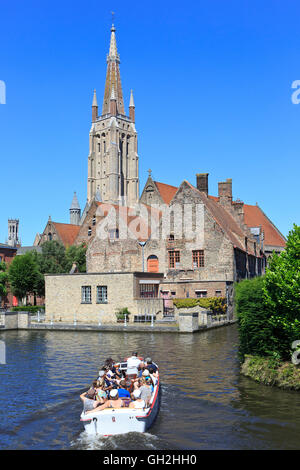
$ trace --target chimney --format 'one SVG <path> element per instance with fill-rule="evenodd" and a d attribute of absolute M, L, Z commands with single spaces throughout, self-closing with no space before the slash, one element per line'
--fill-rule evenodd
<path fill-rule="evenodd" d="M 237 217 L 239 222 L 243 225 L 245 223 L 244 220 L 244 202 L 243 202 L 238 199 L 237 200 L 233 202 L 234 213 L 235 213 Z"/>
<path fill-rule="evenodd" d="M 226 182 L 219 182 L 218 185 L 218 191 L 219 201 L 222 206 L 231 206 L 232 202 L 232 179 L 230 178 L 231 179 L 226 179 Z"/>
<path fill-rule="evenodd" d="M 200 191 L 205 193 L 207 197 L 208 193 L 208 173 L 202 173 L 200 174 L 196 174 L 196 179 L 197 189 Z"/>

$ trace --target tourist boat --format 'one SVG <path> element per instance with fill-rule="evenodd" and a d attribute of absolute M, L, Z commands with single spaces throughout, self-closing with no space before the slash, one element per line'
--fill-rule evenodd
<path fill-rule="evenodd" d="M 160 408 L 160 384 L 159 371 L 158 373 L 157 382 L 152 393 L 151 399 L 147 408 L 139 409 L 130 408 L 126 406 L 118 409 L 108 408 L 102 410 L 86 413 L 82 411 L 80 419 L 84 426 L 86 432 L 90 435 L 99 435 L 106 436 L 131 432 L 144 432 L 149 429 L 155 420 Z M 118 364 L 120 370 L 127 370 L 127 365 L 126 361 Z"/>

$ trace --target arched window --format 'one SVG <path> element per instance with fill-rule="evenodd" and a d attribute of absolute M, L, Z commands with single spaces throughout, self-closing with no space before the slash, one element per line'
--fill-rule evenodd
<path fill-rule="evenodd" d="M 150 255 L 147 259 L 147 271 L 150 272 L 158 273 L 159 271 L 159 264 L 158 257 L 155 255 Z"/>
<path fill-rule="evenodd" d="M 91 236 L 92 234 L 92 230 L 90 226 L 88 229 L 88 236 Z"/>
<path fill-rule="evenodd" d="M 48 240 L 51 241 L 52 239 L 52 234 L 50 231 L 48 234 Z"/>

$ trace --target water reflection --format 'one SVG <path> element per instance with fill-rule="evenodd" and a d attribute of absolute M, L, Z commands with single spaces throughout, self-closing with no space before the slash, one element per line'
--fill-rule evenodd
<path fill-rule="evenodd" d="M 33 331 L 3 332 L 0 339 L 6 341 L 7 366 L 0 366 L 0 399 L 3 405 L 0 409 L 0 448 L 63 449 L 73 448 L 130 449 L 154 448 L 159 449 L 260 449 L 299 448 L 297 436 L 300 430 L 300 419 L 297 411 L 300 404 L 299 394 L 266 387 L 240 376 L 237 358 L 237 329 L 233 326 L 192 335 L 184 335 L 169 333 L 114 333 Z M 110 356 L 118 360 L 134 350 L 151 357 L 159 363 L 162 380 L 162 396 L 161 409 L 153 428 L 146 434 L 135 433 L 109 438 L 91 438 L 86 436 L 78 418 L 82 409 L 78 395 L 92 380 L 106 357 Z M 15 394 L 14 400 L 6 400 L 12 389 Z"/>

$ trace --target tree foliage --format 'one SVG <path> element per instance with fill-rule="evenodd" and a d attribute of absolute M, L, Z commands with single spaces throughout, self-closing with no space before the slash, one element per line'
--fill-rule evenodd
<path fill-rule="evenodd" d="M 12 291 L 18 298 L 22 298 L 29 294 L 36 294 L 37 290 L 37 284 L 40 278 L 40 274 L 37 265 L 31 252 L 25 253 L 27 254 L 17 256 L 13 259 L 9 267 L 9 283 Z"/>
<path fill-rule="evenodd" d="M 269 318 L 269 312 L 263 300 L 263 287 L 264 281 L 263 277 L 255 277 L 257 278 L 243 280 L 235 285 L 235 308 L 238 320 L 239 336 L 239 355 L 242 361 L 246 353 L 247 354 L 262 356 L 272 355 L 274 348 L 274 340 L 272 328 L 268 322 Z"/>
<path fill-rule="evenodd" d="M 0 297 L 3 297 L 7 295 L 7 290 L 8 274 L 7 270 L 6 265 L 4 262 L 0 262 Z"/>
<path fill-rule="evenodd" d="M 281 349 L 281 356 L 291 353 L 291 345 L 293 341 L 300 340 L 300 227 L 294 224 L 294 228 L 290 232 L 288 236 L 286 249 L 279 255 L 273 254 L 268 267 L 264 280 L 264 301 L 271 314 L 269 321 L 280 339 Z"/>
<path fill-rule="evenodd" d="M 270 356 L 284 360 L 290 360 L 292 352 L 292 342 L 300 339 L 300 227 L 295 225 L 288 236 L 286 249 L 279 255 L 274 253 L 270 260 L 264 277 L 241 281 L 235 287 L 235 307 L 238 319 L 240 341 L 239 352 L 242 360 L 246 354 L 262 356 Z"/>
<path fill-rule="evenodd" d="M 9 281 L 12 291 L 18 298 L 22 298 L 29 294 L 41 296 L 45 295 L 45 289 L 44 274 L 55 274 L 68 273 L 75 262 L 80 273 L 86 271 L 86 264 L 85 259 L 86 247 L 82 245 L 78 246 L 71 246 L 66 249 L 62 244 L 56 241 L 47 241 L 42 246 L 41 254 L 34 250 L 23 255 L 16 256 L 11 263 L 9 270 Z M 0 275 L 0 284 L 1 282 L 1 273 Z"/>

